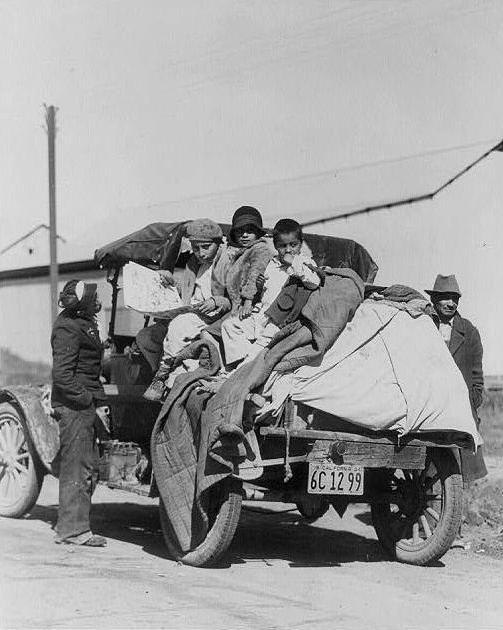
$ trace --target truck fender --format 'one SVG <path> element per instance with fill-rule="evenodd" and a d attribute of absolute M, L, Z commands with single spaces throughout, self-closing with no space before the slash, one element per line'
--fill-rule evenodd
<path fill-rule="evenodd" d="M 0 389 L 0 402 L 7 402 L 17 407 L 23 414 L 34 447 L 42 463 L 48 472 L 52 472 L 51 465 L 59 450 L 59 434 L 58 423 L 50 414 L 50 388 L 25 385 L 17 385 Z"/>

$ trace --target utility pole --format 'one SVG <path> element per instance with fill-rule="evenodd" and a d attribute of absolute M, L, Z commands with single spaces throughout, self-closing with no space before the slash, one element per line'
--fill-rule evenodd
<path fill-rule="evenodd" d="M 57 109 L 52 105 L 48 106 L 44 104 L 45 110 L 46 128 L 48 140 L 48 168 L 49 190 L 49 230 L 50 252 L 50 288 L 51 310 L 51 321 L 54 325 L 58 310 L 58 278 L 57 245 L 56 210 L 56 192 L 55 169 L 55 146 L 56 124 L 56 113 Z"/>

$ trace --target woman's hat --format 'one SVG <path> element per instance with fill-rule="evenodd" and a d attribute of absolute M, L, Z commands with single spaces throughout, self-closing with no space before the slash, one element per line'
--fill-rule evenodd
<path fill-rule="evenodd" d="M 76 279 L 72 279 L 66 283 L 60 293 L 58 302 L 61 307 L 67 309 L 74 311 L 87 311 L 94 302 L 97 294 L 97 283 L 85 283 Z"/>
<path fill-rule="evenodd" d="M 235 211 L 232 220 L 232 230 L 249 225 L 254 225 L 260 233 L 265 234 L 263 227 L 262 217 L 260 213 L 256 208 L 249 206 L 242 206 Z"/>
<path fill-rule="evenodd" d="M 433 289 L 424 291 L 428 294 L 431 295 L 442 293 L 449 293 L 456 294 L 460 297 L 462 295 L 460 291 L 458 283 L 456 279 L 455 275 L 448 275 L 446 276 L 438 274 L 434 284 Z"/>

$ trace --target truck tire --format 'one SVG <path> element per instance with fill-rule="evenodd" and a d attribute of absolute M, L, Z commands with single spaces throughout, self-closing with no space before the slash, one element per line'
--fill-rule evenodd
<path fill-rule="evenodd" d="M 44 475 L 43 467 L 40 463 L 29 434 L 25 420 L 21 412 L 9 402 L 0 403 L 0 516 L 14 518 L 19 518 L 28 513 L 38 499 L 42 484 Z"/>
<path fill-rule="evenodd" d="M 209 491 L 213 494 L 211 500 L 214 507 L 213 513 L 210 517 L 209 530 L 204 540 L 195 548 L 187 552 L 181 551 L 175 537 L 162 500 L 161 498 L 159 507 L 161 528 L 166 546 L 172 559 L 185 564 L 197 567 L 208 567 L 214 565 L 225 552 L 232 541 L 239 521 L 242 499 L 242 484 L 240 480 L 229 477 L 219 483 Z"/>
<path fill-rule="evenodd" d="M 375 503 L 371 505 L 373 524 L 379 540 L 389 555 L 400 562 L 422 566 L 435 562 L 448 551 L 460 527 L 462 515 L 463 491 L 463 483 L 458 463 L 452 451 L 445 448 L 432 448 L 427 451 L 425 469 L 418 471 L 398 470 L 383 474 L 380 488 L 395 495 L 396 499 L 388 503 Z"/>

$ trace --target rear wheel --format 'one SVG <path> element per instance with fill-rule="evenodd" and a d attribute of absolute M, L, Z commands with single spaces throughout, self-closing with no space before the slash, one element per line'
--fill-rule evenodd
<path fill-rule="evenodd" d="M 195 548 L 187 552 L 181 550 L 175 536 L 162 499 L 159 506 L 161 527 L 166 546 L 171 557 L 175 560 L 185 564 L 199 567 L 212 566 L 224 554 L 232 541 L 239 521 L 242 499 L 242 483 L 237 479 L 228 477 L 209 490 L 209 504 L 211 508 L 209 512 L 209 527 L 205 539 Z"/>
<path fill-rule="evenodd" d="M 376 503 L 371 506 L 373 523 L 379 540 L 388 553 L 394 558 L 408 564 L 423 565 L 436 561 L 449 549 L 459 529 L 462 515 L 463 485 L 458 464 L 452 452 L 447 449 L 432 449 L 428 451 L 424 471 L 397 470 L 384 475 L 379 488 L 392 495 L 389 503 Z"/>
<path fill-rule="evenodd" d="M 43 471 L 30 438 L 25 421 L 21 413 L 11 403 L 0 403 L 0 516 L 18 518 L 27 513 L 34 505 L 39 495 L 43 479 Z"/>

